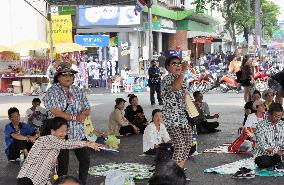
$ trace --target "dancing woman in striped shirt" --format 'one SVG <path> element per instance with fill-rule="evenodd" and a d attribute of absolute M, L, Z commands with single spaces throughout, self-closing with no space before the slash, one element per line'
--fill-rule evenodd
<path fill-rule="evenodd" d="M 54 117 L 51 126 L 51 135 L 44 136 L 39 138 L 35 143 L 29 153 L 18 175 L 18 179 L 17 184 L 20 185 L 51 185 L 49 178 L 52 170 L 56 165 L 57 158 L 61 149 L 73 149 L 78 148 L 89 147 L 98 150 L 100 145 L 94 142 L 84 141 L 68 140 L 64 140 L 67 133 L 67 122 L 64 118 Z"/>

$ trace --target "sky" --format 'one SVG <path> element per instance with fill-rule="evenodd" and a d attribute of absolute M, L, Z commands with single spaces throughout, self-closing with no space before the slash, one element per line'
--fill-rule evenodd
<path fill-rule="evenodd" d="M 281 10 L 281 14 L 278 18 L 278 20 L 284 20 L 284 1 L 282 0 L 270 0 L 272 1 L 278 5 L 280 6 Z"/>

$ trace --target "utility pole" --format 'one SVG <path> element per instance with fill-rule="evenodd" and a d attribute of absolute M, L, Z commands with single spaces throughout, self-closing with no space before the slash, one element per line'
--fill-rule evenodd
<path fill-rule="evenodd" d="M 52 63 L 53 59 L 53 54 L 54 52 L 53 47 L 52 32 L 52 25 L 51 12 L 51 8 L 50 4 L 47 4 L 48 7 L 47 12 L 47 19 L 49 22 L 49 30 L 50 46 L 50 60 Z"/>
<path fill-rule="evenodd" d="M 260 49 L 261 45 L 261 39 L 262 33 L 261 18 L 261 5 L 260 0 L 255 0 L 255 33 L 257 44 Z"/>
<path fill-rule="evenodd" d="M 153 41 L 152 26 L 152 13 L 151 8 L 152 4 L 152 0 L 148 0 L 147 2 L 148 12 L 148 20 L 149 36 L 149 60 L 150 62 L 153 58 Z"/>

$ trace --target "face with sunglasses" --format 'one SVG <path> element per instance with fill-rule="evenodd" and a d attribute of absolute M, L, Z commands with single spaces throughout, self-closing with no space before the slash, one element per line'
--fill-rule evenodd
<path fill-rule="evenodd" d="M 167 67 L 167 69 L 171 74 L 178 75 L 182 72 L 182 64 L 180 60 L 175 58 L 173 59 L 172 59 Z"/>
<path fill-rule="evenodd" d="M 65 72 L 61 74 L 57 77 L 60 84 L 62 86 L 65 88 L 69 89 L 69 88 L 72 84 L 74 80 L 74 73 L 70 72 Z"/>

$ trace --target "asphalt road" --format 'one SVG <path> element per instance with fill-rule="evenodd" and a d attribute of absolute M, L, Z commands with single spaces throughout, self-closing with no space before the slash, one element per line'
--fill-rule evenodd
<path fill-rule="evenodd" d="M 212 148 L 221 144 L 233 141 L 237 135 L 237 129 L 241 126 L 241 122 L 243 118 L 243 112 L 242 108 L 244 104 L 242 94 L 229 93 L 225 94 L 213 93 L 209 93 L 204 96 L 210 107 L 212 113 L 220 113 L 219 123 L 221 123 L 220 128 L 222 132 L 206 135 L 198 135 L 198 152 L 202 151 L 208 148 Z M 204 169 L 217 166 L 235 161 L 249 156 L 244 155 L 230 154 L 200 154 L 189 159 L 186 164 L 191 181 L 187 184 L 198 185 L 232 185 L 236 184 L 240 185 L 245 184 L 259 185 L 276 184 L 283 184 L 284 177 L 258 177 L 248 180 L 237 180 L 233 179 L 228 175 L 224 175 L 208 174 L 203 172 Z M 7 110 L 12 106 L 18 107 L 22 116 L 24 116 L 25 110 L 31 106 L 31 101 L 34 97 L 12 96 L 0 96 L 0 133 L 2 140 L 0 154 L 0 185 L 15 185 L 17 176 L 19 169 L 19 165 L 7 162 L 4 152 L 4 140 L 3 129 L 7 121 Z M 135 162 L 148 164 L 152 164 L 153 158 L 139 156 L 142 152 L 142 134 L 121 139 L 121 146 L 119 156 L 101 152 L 91 152 L 91 166 L 102 164 L 109 162 Z M 93 123 L 97 129 L 104 131 L 107 127 L 108 117 L 114 106 L 114 102 L 115 98 L 120 97 L 127 99 L 127 94 L 113 94 L 97 91 L 87 96 L 92 106 L 92 117 Z M 148 119 L 150 119 L 151 111 L 159 106 L 151 107 L 148 93 L 137 94 L 140 102 L 145 112 Z M 69 174 L 77 177 L 78 163 L 73 152 L 70 152 Z M 98 185 L 105 179 L 101 177 L 88 176 L 88 185 Z M 134 181 L 138 185 L 147 185 L 147 180 Z"/>

